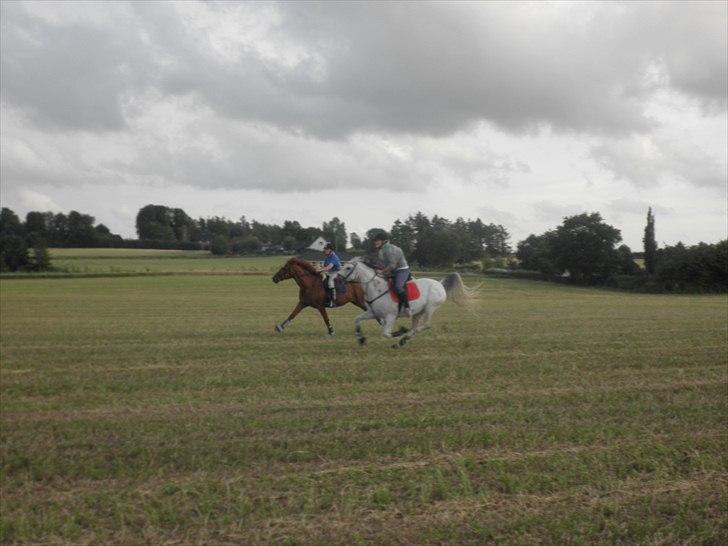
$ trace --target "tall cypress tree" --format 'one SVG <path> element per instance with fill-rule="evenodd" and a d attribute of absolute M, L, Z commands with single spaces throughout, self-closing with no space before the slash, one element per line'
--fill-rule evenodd
<path fill-rule="evenodd" d="M 651 206 L 648 210 L 647 219 L 647 223 L 645 228 L 643 240 L 644 246 L 644 258 L 646 270 L 651 275 L 655 273 L 656 267 L 656 260 L 657 244 L 655 238 L 654 215 L 652 215 Z"/>

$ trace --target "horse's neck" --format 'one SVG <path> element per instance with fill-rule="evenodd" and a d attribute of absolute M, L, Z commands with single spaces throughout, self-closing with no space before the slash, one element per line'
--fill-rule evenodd
<path fill-rule="evenodd" d="M 320 280 L 319 276 L 301 268 L 297 268 L 293 277 L 298 286 L 302 288 L 307 288 L 316 283 L 314 282 Z"/>
<path fill-rule="evenodd" d="M 369 269 L 364 272 L 370 280 L 362 279 L 360 276 L 359 280 L 361 283 L 365 283 L 365 292 L 381 292 L 382 288 L 386 285 L 386 281 L 375 273 L 374 270 Z"/>

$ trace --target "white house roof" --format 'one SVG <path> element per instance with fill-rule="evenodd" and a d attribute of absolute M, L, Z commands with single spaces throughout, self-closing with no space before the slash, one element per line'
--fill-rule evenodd
<path fill-rule="evenodd" d="M 318 237 L 309 247 L 306 248 L 319 251 L 323 251 L 324 247 L 328 242 L 322 237 Z"/>

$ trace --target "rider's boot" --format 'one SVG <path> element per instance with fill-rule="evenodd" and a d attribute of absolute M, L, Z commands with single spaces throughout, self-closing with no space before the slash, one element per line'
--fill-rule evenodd
<path fill-rule="evenodd" d="M 330 308 L 334 308 L 337 307 L 336 302 L 336 290 L 337 289 L 333 288 L 328 290 L 328 300 L 326 306 L 326 307 Z"/>
<path fill-rule="evenodd" d="M 410 308 L 406 289 L 398 293 L 400 310 L 404 309 L 405 316 L 409 317 L 413 316 Z"/>

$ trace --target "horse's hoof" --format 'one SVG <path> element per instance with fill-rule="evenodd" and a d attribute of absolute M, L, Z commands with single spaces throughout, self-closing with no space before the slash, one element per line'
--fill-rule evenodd
<path fill-rule="evenodd" d="M 327 335 L 329 336 L 327 337 L 335 337 L 336 334 L 335 331 L 331 330 L 333 331 L 329 331 Z"/>
<path fill-rule="evenodd" d="M 360 346 L 361 346 L 365 345 L 366 341 L 366 338 L 364 337 L 360 337 L 362 338 L 358 338 L 358 342 Z"/>
<path fill-rule="evenodd" d="M 409 338 L 404 337 L 400 339 L 399 338 L 398 344 L 400 347 L 405 345 L 408 339 Z"/>
<path fill-rule="evenodd" d="M 282 328 L 280 324 L 277 324 L 274 329 L 275 329 L 276 332 L 281 333 L 284 331 L 283 326 Z"/>
<path fill-rule="evenodd" d="M 401 326 L 396 332 L 392 333 L 392 337 L 398 337 L 404 335 L 405 333 L 409 332 L 409 329 L 403 326 Z"/>

